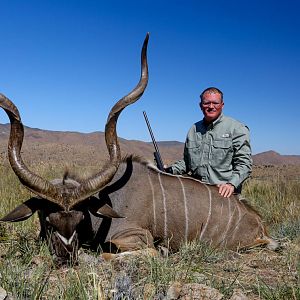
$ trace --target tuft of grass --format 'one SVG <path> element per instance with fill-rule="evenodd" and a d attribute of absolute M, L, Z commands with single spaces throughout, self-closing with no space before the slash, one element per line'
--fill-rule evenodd
<path fill-rule="evenodd" d="M 261 279 L 258 279 L 257 289 L 256 291 L 260 298 L 268 300 L 299 300 L 300 298 L 300 286 L 294 286 L 287 282 L 285 282 L 281 284 L 274 287 L 271 287 Z"/>
<path fill-rule="evenodd" d="M 204 275 L 205 264 L 212 264 L 223 259 L 224 252 L 211 247 L 206 243 L 193 241 L 182 245 L 177 253 L 164 257 L 160 256 L 156 257 L 147 257 L 145 261 L 144 269 L 148 270 L 144 275 L 143 283 L 154 286 L 156 296 L 161 295 L 166 296 L 166 293 L 170 284 L 174 282 L 187 283 L 208 283 L 209 281 L 208 276 Z"/>
<path fill-rule="evenodd" d="M 282 223 L 277 224 L 273 226 L 273 231 L 275 232 L 274 234 L 280 239 L 284 239 L 295 240 L 300 237 L 300 218 L 297 220 L 287 220 Z"/>
<path fill-rule="evenodd" d="M 300 235 L 299 229 L 300 219 L 300 181 L 296 181 L 286 180 L 279 176 L 274 178 L 269 181 L 250 180 L 245 183 L 243 192 L 246 198 L 250 199 L 251 203 L 258 208 L 264 219 L 279 236 L 286 235 L 293 239 Z"/>
<path fill-rule="evenodd" d="M 39 264 L 33 269 L 30 267 L 33 261 L 33 258 L 43 251 L 44 245 L 37 245 L 34 240 L 23 237 L 16 241 L 12 241 L 7 247 L 8 248 L 5 255 L 1 257 L 0 266 L 0 286 L 8 291 L 17 299 L 25 299 L 30 298 L 35 299 L 39 299 L 44 291 L 47 284 L 47 278 L 50 275 L 49 270 L 46 264 Z"/>

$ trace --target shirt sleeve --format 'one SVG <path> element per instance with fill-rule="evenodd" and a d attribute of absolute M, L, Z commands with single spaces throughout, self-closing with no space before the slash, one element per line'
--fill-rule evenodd
<path fill-rule="evenodd" d="M 188 135 L 186 138 L 186 140 L 184 146 L 183 155 L 183 159 L 178 160 L 174 163 L 171 166 L 173 174 L 177 175 L 186 174 L 187 172 L 187 166 L 185 161 L 186 157 L 187 150 L 186 149 L 186 144 L 188 139 Z"/>
<path fill-rule="evenodd" d="M 243 181 L 249 177 L 252 171 L 252 161 L 250 141 L 249 130 L 247 126 L 241 125 L 234 130 L 233 143 L 233 152 L 234 150 L 232 162 L 233 169 L 232 178 L 228 181 L 237 188 Z"/>

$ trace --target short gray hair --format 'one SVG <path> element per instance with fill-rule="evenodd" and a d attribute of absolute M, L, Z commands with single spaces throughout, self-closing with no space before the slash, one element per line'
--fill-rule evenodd
<path fill-rule="evenodd" d="M 223 95 L 222 91 L 215 87 L 211 87 L 207 88 L 202 92 L 200 96 L 201 102 L 203 101 L 204 95 L 206 93 L 214 94 L 213 93 L 219 94 L 221 95 L 221 99 L 223 102 Z"/>

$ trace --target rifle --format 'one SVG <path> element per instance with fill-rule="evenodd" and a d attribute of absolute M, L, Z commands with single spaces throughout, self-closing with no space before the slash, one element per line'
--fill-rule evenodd
<path fill-rule="evenodd" d="M 149 121 L 147 117 L 147 115 L 145 111 L 143 111 L 143 113 L 148 129 L 155 149 L 154 156 L 154 158 L 156 162 L 157 166 L 159 170 L 164 172 L 165 171 L 163 166 L 164 166 L 159 150 L 153 134 Z"/>

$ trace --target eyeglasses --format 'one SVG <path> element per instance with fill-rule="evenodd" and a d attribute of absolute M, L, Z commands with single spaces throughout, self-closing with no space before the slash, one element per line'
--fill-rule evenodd
<path fill-rule="evenodd" d="M 221 104 L 222 106 L 223 102 L 207 101 L 202 101 L 200 104 L 204 107 L 210 107 L 211 105 L 215 108 L 218 108 Z"/>

